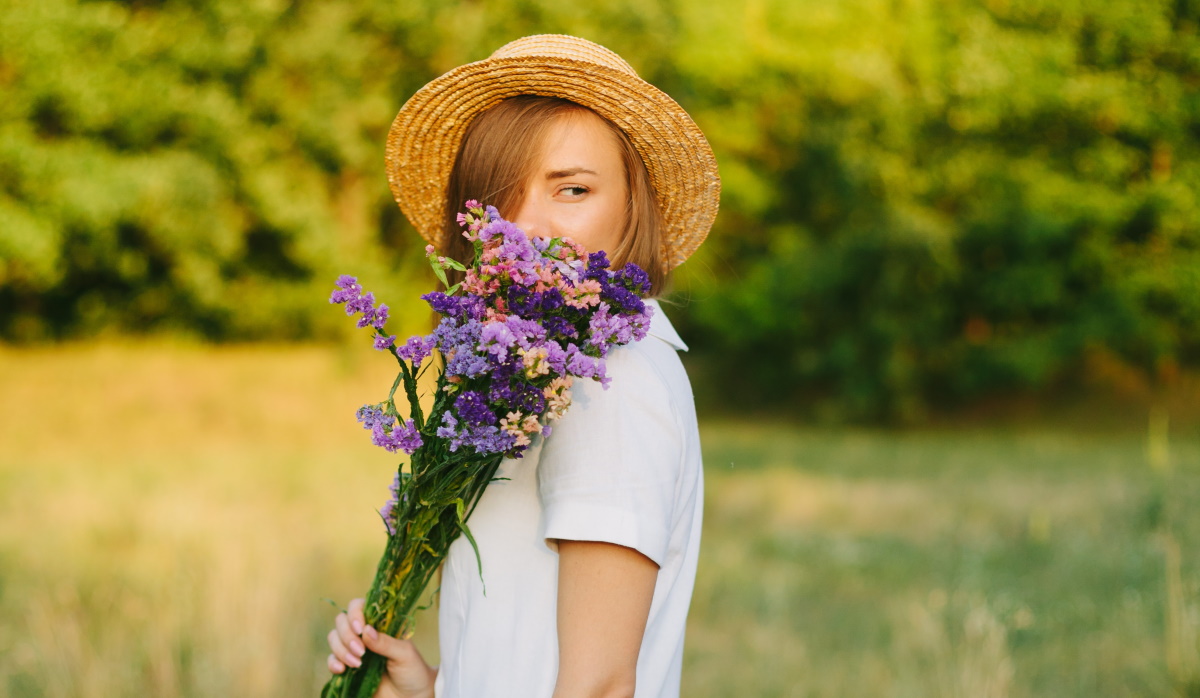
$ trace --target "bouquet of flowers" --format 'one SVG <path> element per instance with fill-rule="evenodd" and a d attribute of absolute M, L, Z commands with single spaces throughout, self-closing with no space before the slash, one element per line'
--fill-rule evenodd
<path fill-rule="evenodd" d="M 409 464 L 398 466 L 389 499 L 379 512 L 389 537 L 365 604 L 365 620 L 382 632 L 403 638 L 411 635 L 417 600 L 460 533 L 478 550 L 466 522 L 504 458 L 519 458 L 534 438 L 550 436 L 552 421 L 562 416 L 570 405 L 570 389 L 574 379 L 592 379 L 608 385 L 604 359 L 610 347 L 642 339 L 648 330 L 652 309 L 642 302 L 651 285 L 646 272 L 632 263 L 613 271 L 604 252 L 588 253 L 567 238 L 529 238 L 518 227 L 500 217 L 495 208 L 468 201 L 457 219 L 475 250 L 470 266 L 438 255 L 432 245 L 426 247 L 427 258 L 444 286 L 450 269 L 463 273 L 463 280 L 444 291 L 422 295 L 441 319 L 432 334 L 412 337 L 402 344 L 384 330 L 389 310 L 347 274 L 339 277 L 329 302 L 344 304 L 347 315 L 360 315 L 357 326 L 374 328 L 374 347 L 394 354 L 400 371 L 385 401 L 360 407 L 356 416 L 377 447 L 409 454 Z M 368 652 L 361 666 L 334 676 L 322 690 L 322 698 L 373 696 L 387 667 L 384 657 Z M 439 372 L 428 416 L 419 402 L 418 379 L 433 366 Z M 402 385 L 407 401 L 406 416 L 397 409 L 395 395 Z"/>

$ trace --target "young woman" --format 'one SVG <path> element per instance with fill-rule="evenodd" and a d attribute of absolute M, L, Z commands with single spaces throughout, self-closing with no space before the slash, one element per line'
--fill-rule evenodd
<path fill-rule="evenodd" d="M 656 300 L 648 300 L 655 312 L 647 338 L 609 352 L 607 389 L 592 381 L 576 381 L 572 405 L 547 439 L 536 441 L 520 460 L 506 460 L 470 520 L 482 560 L 482 580 L 470 544 L 456 540 L 445 563 L 439 599 L 440 668 L 429 667 L 410 641 L 380 634 L 364 623 L 362 599 L 354 599 L 329 633 L 329 669 L 337 674 L 360 663 L 366 649 L 388 657 L 388 674 L 377 696 L 558 698 L 605 696 L 678 697 L 684 630 L 697 565 L 703 494 L 700 447 L 690 385 L 677 353 L 686 348 Z M 716 213 L 720 184 L 711 150 L 695 124 L 671 98 L 639 78 L 629 65 L 605 48 L 575 37 L 540 35 L 513 41 L 485 60 L 463 66 L 429 83 L 404 105 L 391 128 L 387 147 L 389 182 L 400 207 L 428 241 L 464 260 L 470 250 L 453 218 L 467 198 L 491 204 L 531 236 L 568 236 L 590 251 L 604 250 L 617 267 L 632 260 L 650 273 L 653 296 L 661 293 L 671 270 L 689 256 L 705 237 Z"/>

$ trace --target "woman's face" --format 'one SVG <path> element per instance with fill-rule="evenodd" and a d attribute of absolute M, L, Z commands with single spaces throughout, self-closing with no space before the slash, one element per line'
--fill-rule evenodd
<path fill-rule="evenodd" d="M 620 241 L 625 229 L 625 217 L 630 195 L 616 137 L 597 116 L 589 111 L 573 111 L 557 119 L 549 126 L 541 155 L 526 183 L 524 198 L 515 216 L 509 219 L 532 237 L 568 237 L 591 252 L 602 250 L 611 253 Z"/>

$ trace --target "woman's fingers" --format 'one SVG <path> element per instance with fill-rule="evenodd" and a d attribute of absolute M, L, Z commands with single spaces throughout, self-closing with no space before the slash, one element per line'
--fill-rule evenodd
<path fill-rule="evenodd" d="M 366 624 L 364 615 L 365 599 L 361 598 L 354 598 L 348 605 L 347 613 L 351 627 L 356 634 L 361 635 Z"/>
<path fill-rule="evenodd" d="M 362 638 L 368 648 L 374 652 L 389 659 L 408 663 L 420 655 L 411 641 L 399 639 L 389 635 L 378 632 L 373 626 L 366 626 Z"/>
<path fill-rule="evenodd" d="M 358 657 L 362 657 L 365 653 L 365 648 L 357 633 L 353 631 L 349 618 L 346 613 L 340 613 L 335 619 L 335 626 L 339 636 L 343 645 Z"/>
<path fill-rule="evenodd" d="M 327 666 L 332 673 L 339 674 L 345 670 L 345 665 L 341 662 L 331 653 L 327 658 Z"/>
<path fill-rule="evenodd" d="M 327 636 L 328 643 L 335 657 L 344 664 L 350 666 L 357 667 L 361 665 L 361 661 L 358 656 L 350 651 L 343 643 L 336 629 L 330 631 Z"/>
<path fill-rule="evenodd" d="M 347 612 L 339 613 L 335 618 L 335 628 L 328 633 L 327 640 L 332 652 L 327 658 L 327 664 L 331 672 L 340 674 L 348 667 L 360 667 L 367 647 L 361 635 L 366 626 L 364 615 L 365 599 L 356 597 L 348 604 Z"/>

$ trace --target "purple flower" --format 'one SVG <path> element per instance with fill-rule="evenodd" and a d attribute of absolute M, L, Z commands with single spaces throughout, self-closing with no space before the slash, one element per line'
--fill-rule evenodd
<path fill-rule="evenodd" d="M 546 401 L 541 389 L 531 385 L 525 384 L 513 402 L 518 409 L 526 414 L 540 414 L 546 409 Z"/>
<path fill-rule="evenodd" d="M 406 420 L 403 425 L 393 430 L 392 434 L 394 443 L 407 454 L 411 454 L 423 445 L 423 440 L 415 424 L 412 420 Z"/>
<path fill-rule="evenodd" d="M 458 423 L 450 411 L 446 410 L 443 414 L 443 425 L 437 429 L 436 433 L 437 437 L 450 439 L 456 435 L 456 430 Z"/>
<path fill-rule="evenodd" d="M 572 338 L 578 338 L 578 333 L 573 323 L 565 318 L 556 316 L 552 316 L 543 318 L 542 324 L 548 335 L 553 337 Z"/>
<path fill-rule="evenodd" d="M 548 341 L 543 345 L 547 352 L 546 361 L 554 373 L 558 374 L 562 374 L 566 373 L 566 367 L 567 354 L 562 345 L 555 341 Z"/>
<path fill-rule="evenodd" d="M 486 305 L 482 299 L 472 294 L 465 294 L 461 296 L 449 296 L 442 292 L 437 291 L 424 294 L 420 297 L 429 303 L 432 309 L 441 316 L 462 320 L 471 319 L 481 319 L 485 313 Z"/>
<path fill-rule="evenodd" d="M 445 370 L 447 375 L 456 376 L 473 377 L 489 370 L 489 361 L 484 357 L 479 355 L 476 350 L 479 343 L 483 324 L 476 320 L 467 320 L 461 323 L 453 318 L 444 318 L 432 334 L 435 344 L 444 356 L 448 357 Z"/>
<path fill-rule="evenodd" d="M 439 291 L 434 291 L 421 296 L 422 299 L 428 302 L 433 310 L 438 314 L 449 317 L 457 317 L 460 313 L 461 305 L 459 299 Z"/>
<path fill-rule="evenodd" d="M 508 305 L 510 312 L 523 318 L 532 318 L 540 314 L 538 311 L 538 297 L 527 288 L 519 285 L 513 285 L 508 289 L 507 296 Z"/>
<path fill-rule="evenodd" d="M 480 455 L 503 453 L 512 449 L 515 443 L 515 438 L 494 425 L 471 425 L 459 422 L 448 409 L 443 414 L 443 425 L 437 429 L 437 436 L 449 440 L 449 450 L 453 452 L 462 447 L 471 447 Z"/>
<path fill-rule="evenodd" d="M 600 381 L 605 389 L 611 380 L 605 375 L 605 363 L 603 358 L 589 356 L 581 351 L 576 345 L 572 344 L 567 347 L 566 354 L 566 372 L 571 375 L 583 378 L 591 378 Z"/>
<path fill-rule="evenodd" d="M 380 304 L 374 313 L 374 320 L 372 324 L 378 329 L 382 330 L 389 316 L 389 307 L 385 304 Z"/>
<path fill-rule="evenodd" d="M 356 415 L 357 420 L 361 423 L 365 429 L 372 430 L 377 426 L 390 427 L 394 422 L 394 418 L 384 413 L 378 406 L 365 405 L 357 410 Z"/>
<path fill-rule="evenodd" d="M 474 377 L 484 373 L 489 369 L 490 365 L 487 357 L 478 354 L 470 350 L 464 350 L 456 353 L 446 364 L 446 373 L 453 376 Z"/>
<path fill-rule="evenodd" d="M 533 262 L 541 257 L 523 231 L 507 221 L 497 221 L 487 226 L 493 230 L 493 234 L 503 234 L 503 241 L 500 248 L 500 257 L 510 262 Z M 519 265 L 524 269 L 529 269 L 527 265 Z"/>
<path fill-rule="evenodd" d="M 529 238 L 516 225 L 503 219 L 495 208 L 468 201 L 469 213 L 457 216 L 478 253 L 481 246 L 490 266 L 454 296 L 435 291 L 421 296 L 442 319 L 430 335 L 409 337 L 402 345 L 383 331 L 391 310 L 363 291 L 354 277 L 339 275 L 330 303 L 345 303 L 347 315 L 359 314 L 358 326 L 375 326 L 375 347 L 391 350 L 403 361 L 419 367 L 436 348 L 446 362 L 438 388 L 450 388 L 448 408 L 432 418 L 430 428 L 439 440 L 438 453 L 463 449 L 482 455 L 519 456 L 529 446 L 531 436 L 551 434 L 550 426 L 530 426 L 541 422 L 556 399 L 555 416 L 561 415 L 565 397 L 546 398 L 546 383 L 562 387 L 568 377 L 596 380 L 608 388 L 605 357 L 612 347 L 644 338 L 653 310 L 642 301 L 651 286 L 647 272 L 630 263 L 615 271 L 603 250 L 579 258 L 578 248 L 545 238 Z M 379 405 L 364 405 L 356 415 L 377 446 L 410 453 L 424 446 L 423 437 L 411 420 L 399 420 L 389 399 L 386 414 Z M 403 482 L 398 474 L 391 499 L 380 511 L 391 534 L 399 506 L 398 491 Z M 586 283 L 587 294 L 598 293 L 568 304 L 564 289 Z M 425 252 L 436 265 L 436 251 L 430 245 Z M 459 457 L 469 464 L 474 456 L 469 452 Z"/>
<path fill-rule="evenodd" d="M 653 308 L 645 304 L 641 313 L 630 317 L 630 325 L 632 329 L 632 341 L 638 341 L 644 339 L 648 332 L 650 326 L 653 313 Z"/>
<path fill-rule="evenodd" d="M 402 497 L 400 493 L 400 474 L 397 470 L 393 482 L 389 487 L 389 491 L 391 496 L 379 511 L 381 517 L 390 536 L 395 535 L 398 522 L 396 509 L 402 501 L 406 503 L 408 496 L 406 491 Z"/>
<path fill-rule="evenodd" d="M 509 350 L 517 341 L 517 337 L 506 322 L 492 322 L 484 325 L 480 336 L 479 348 L 499 358 L 506 356 Z"/>
<path fill-rule="evenodd" d="M 637 265 L 631 262 L 624 265 L 615 275 L 615 280 L 630 291 L 636 293 L 641 296 L 644 296 L 650 292 L 651 284 L 648 273 Z"/>
<path fill-rule="evenodd" d="M 645 307 L 644 302 L 636 294 L 621 286 L 612 284 L 603 285 L 601 293 L 601 298 L 617 309 L 619 313 L 641 313 Z"/>
<path fill-rule="evenodd" d="M 496 416 L 488 407 L 483 395 L 476 391 L 465 391 L 457 398 L 454 405 L 459 417 L 463 423 L 469 426 L 483 426 L 497 423 Z"/>
<path fill-rule="evenodd" d="M 557 288 L 551 288 L 540 294 L 540 304 L 542 311 L 549 312 L 563 307 L 564 301 L 561 291 Z"/>
<path fill-rule="evenodd" d="M 507 243 L 511 238 L 514 242 L 516 237 L 511 234 L 514 233 L 526 240 L 524 232 L 510 222 L 502 219 L 497 219 L 488 222 L 480 231 L 479 236 L 480 240 L 487 242 L 498 236 Z M 507 258 L 507 255 L 501 255 Z"/>
<path fill-rule="evenodd" d="M 643 325 L 634 325 L 634 319 L 642 316 L 614 315 L 610 314 L 610 305 L 601 301 L 596 312 L 592 317 L 589 324 L 589 337 L 586 344 L 596 348 L 602 356 L 606 355 L 609 343 L 626 344 L 634 340 L 637 329 L 645 329 Z"/>
<path fill-rule="evenodd" d="M 608 275 L 604 272 L 609 268 L 610 263 L 605 252 L 601 250 L 589 254 L 588 257 L 585 278 L 592 278 L 606 280 Z"/>
<path fill-rule="evenodd" d="M 373 313 L 375 300 L 373 293 L 367 292 L 348 302 L 346 306 L 346 311 L 347 315 L 352 315 L 356 313 L 372 311 Z"/>
<path fill-rule="evenodd" d="M 357 299 L 362 290 L 358 284 L 356 277 L 343 274 L 338 277 L 335 283 L 336 288 L 330 296 L 330 303 L 345 303 Z"/>
<path fill-rule="evenodd" d="M 506 380 L 502 381 L 493 380 L 493 383 L 489 391 L 488 396 L 491 401 L 495 403 L 510 404 L 514 402 L 516 395 L 510 381 Z"/>
<path fill-rule="evenodd" d="M 473 350 L 478 343 L 483 324 L 478 321 L 470 320 L 462 322 L 453 318 L 444 318 L 432 334 L 435 345 L 444 353 L 449 353 L 463 347 Z"/>
<path fill-rule="evenodd" d="M 400 358 L 408 360 L 415 366 L 420 365 L 431 353 L 435 345 L 435 341 L 433 335 L 425 336 L 416 335 L 409 338 L 404 345 L 397 349 L 397 354 Z"/>
<path fill-rule="evenodd" d="M 536 345 L 546 341 L 546 332 L 542 325 L 536 321 L 513 316 L 509 316 L 506 323 L 516 342 L 517 346 L 527 350 Z"/>
<path fill-rule="evenodd" d="M 379 513 L 385 525 L 389 536 L 395 535 L 396 525 L 394 520 L 395 516 L 394 508 L 396 503 L 394 500 L 389 499 L 384 506 L 380 508 Z"/>
<path fill-rule="evenodd" d="M 515 438 L 507 432 L 501 430 L 496 426 L 473 427 L 465 430 L 460 439 L 461 444 L 473 447 L 481 455 L 507 452 L 515 445 Z"/>
<path fill-rule="evenodd" d="M 377 424 L 372 430 L 372 443 L 390 452 L 401 450 L 408 454 L 412 453 L 423 444 L 423 439 L 412 420 L 407 420 L 402 424 L 398 424 L 389 432 L 385 431 L 382 425 Z"/>

